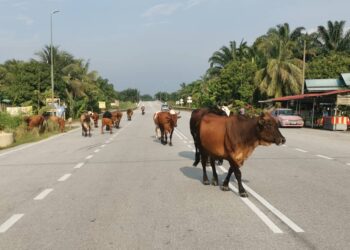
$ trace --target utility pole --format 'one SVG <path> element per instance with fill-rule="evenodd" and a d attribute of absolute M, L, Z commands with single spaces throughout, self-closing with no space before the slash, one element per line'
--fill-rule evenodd
<path fill-rule="evenodd" d="M 303 61 L 302 76 L 302 87 L 301 94 L 304 94 L 304 90 L 305 76 L 305 68 L 306 52 L 306 40 L 304 39 L 303 57 Z"/>

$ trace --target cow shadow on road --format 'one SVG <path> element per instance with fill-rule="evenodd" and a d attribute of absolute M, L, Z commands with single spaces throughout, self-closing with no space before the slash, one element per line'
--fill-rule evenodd
<path fill-rule="evenodd" d="M 200 181 L 202 184 L 203 172 L 201 164 L 199 164 L 198 167 L 188 167 L 188 166 L 180 168 L 180 171 L 186 176 L 192 179 L 194 179 Z M 227 175 L 227 173 L 219 173 L 218 171 L 218 178 L 221 185 Z M 212 178 L 212 173 L 210 165 L 205 168 L 207 169 L 207 173 L 209 180 Z M 233 173 L 230 179 L 231 182 L 237 183 L 234 175 Z M 249 180 L 242 178 L 242 182 L 245 183 L 249 183 Z"/>
<path fill-rule="evenodd" d="M 180 170 L 185 176 L 192 179 L 197 180 L 202 183 L 203 178 L 203 174 L 202 167 L 184 167 L 180 168 Z M 226 174 L 224 173 L 222 174 L 218 174 L 219 181 L 221 181 L 222 182 L 226 176 Z M 208 178 L 211 179 L 212 174 L 210 170 L 209 171 L 210 167 L 207 167 L 207 170 Z"/>
<path fill-rule="evenodd" d="M 184 158 L 193 160 L 194 162 L 194 156 L 195 156 L 194 152 L 190 151 L 184 151 L 177 153 L 180 154 L 178 155 Z"/>

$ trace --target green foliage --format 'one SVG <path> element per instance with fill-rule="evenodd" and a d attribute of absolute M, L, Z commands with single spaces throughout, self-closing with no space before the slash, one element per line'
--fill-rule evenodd
<path fill-rule="evenodd" d="M 338 78 L 340 73 L 350 72 L 350 54 L 342 53 L 334 53 L 334 52 L 327 55 L 317 57 L 307 64 L 306 79 L 312 79 L 333 78 Z"/>
<path fill-rule="evenodd" d="M 12 131 L 18 127 L 23 121 L 22 117 L 20 116 L 10 116 L 8 113 L 4 112 L 0 112 L 0 130 L 11 131 Z"/>
<path fill-rule="evenodd" d="M 135 103 L 139 101 L 140 94 L 138 89 L 129 88 L 127 89 L 122 91 L 117 94 L 119 100 L 126 102 L 127 101 L 133 102 Z"/>

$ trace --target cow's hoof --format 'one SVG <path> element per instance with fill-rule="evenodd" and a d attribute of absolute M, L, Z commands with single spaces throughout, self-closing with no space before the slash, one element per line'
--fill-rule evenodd
<path fill-rule="evenodd" d="M 218 186 L 218 181 L 214 179 L 211 180 L 211 185 L 216 186 Z"/>
<path fill-rule="evenodd" d="M 240 197 L 248 197 L 248 193 L 244 191 L 245 192 L 241 192 L 239 193 Z"/>
<path fill-rule="evenodd" d="M 169 146 L 173 146 L 173 145 L 170 141 Z"/>
<path fill-rule="evenodd" d="M 221 186 L 221 190 L 224 191 L 230 191 L 229 187 L 227 186 Z"/>
<path fill-rule="evenodd" d="M 203 183 L 205 185 L 210 185 L 210 184 L 209 180 L 204 180 Z"/>

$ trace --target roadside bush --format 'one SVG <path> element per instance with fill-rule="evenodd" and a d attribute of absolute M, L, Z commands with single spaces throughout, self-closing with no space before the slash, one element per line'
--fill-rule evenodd
<path fill-rule="evenodd" d="M 0 112 L 0 130 L 8 131 L 11 132 L 15 130 L 23 121 L 22 116 L 12 116 L 5 112 Z"/>

